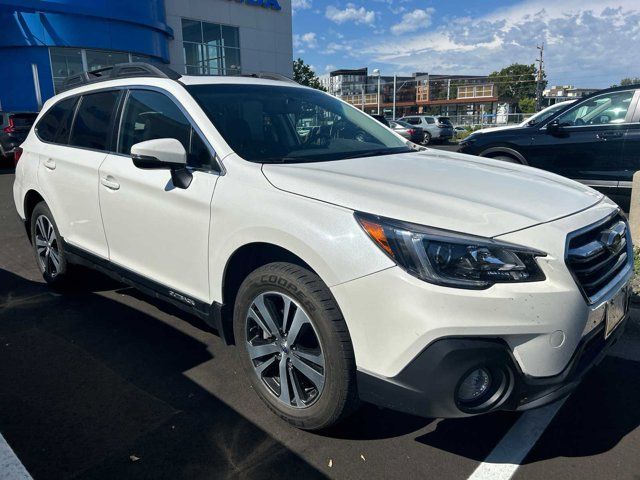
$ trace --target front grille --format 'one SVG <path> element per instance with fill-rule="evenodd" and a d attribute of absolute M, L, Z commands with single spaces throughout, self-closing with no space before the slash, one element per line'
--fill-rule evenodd
<path fill-rule="evenodd" d="M 599 299 L 601 293 L 606 292 L 612 283 L 619 280 L 619 276 L 629 269 L 632 261 L 631 240 L 626 220 L 619 213 L 600 222 L 568 235 L 568 240 L 566 262 L 578 285 L 589 302 L 593 303 Z"/>

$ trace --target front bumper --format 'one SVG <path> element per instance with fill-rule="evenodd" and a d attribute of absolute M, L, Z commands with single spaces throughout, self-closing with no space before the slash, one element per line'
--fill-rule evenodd
<path fill-rule="evenodd" d="M 529 376 L 522 372 L 506 344 L 499 339 L 487 338 L 447 338 L 436 341 L 424 351 L 396 377 L 384 379 L 364 372 L 358 371 L 358 386 L 361 399 L 388 408 L 425 417 L 452 418 L 461 417 L 498 410 L 525 410 L 542 406 L 567 396 L 576 388 L 591 368 L 599 363 L 621 336 L 627 322 L 626 317 L 605 341 L 603 326 L 594 330 L 584 338 L 568 366 L 559 375 L 538 378 Z M 460 381 L 466 374 L 480 366 L 503 370 L 505 384 L 497 389 L 492 402 L 482 409 L 474 411 L 467 409 L 456 400 L 456 392 Z"/>

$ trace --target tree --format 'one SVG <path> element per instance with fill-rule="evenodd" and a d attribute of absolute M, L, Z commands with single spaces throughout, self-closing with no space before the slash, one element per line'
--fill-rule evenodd
<path fill-rule="evenodd" d="M 536 109 L 536 102 L 535 98 L 523 98 L 518 102 L 518 106 L 521 112 L 524 113 L 534 113 Z"/>
<path fill-rule="evenodd" d="M 312 68 L 308 65 L 300 58 L 299 58 L 293 62 L 294 80 L 302 85 L 308 86 L 316 89 L 326 91 L 326 90 L 321 84 L 319 79 L 316 75 Z"/>
<path fill-rule="evenodd" d="M 631 85 L 640 84 L 640 77 L 626 77 L 621 80 L 619 85 L 615 84 L 611 85 L 611 87 L 626 86 Z"/>
<path fill-rule="evenodd" d="M 538 72 L 535 64 L 525 65 L 527 64 L 513 64 L 489 75 L 490 79 L 494 80 L 500 100 L 511 104 L 517 104 L 524 99 L 536 99 L 537 77 Z M 543 71 L 543 78 L 540 87 L 543 90 L 546 86 L 546 76 Z"/>

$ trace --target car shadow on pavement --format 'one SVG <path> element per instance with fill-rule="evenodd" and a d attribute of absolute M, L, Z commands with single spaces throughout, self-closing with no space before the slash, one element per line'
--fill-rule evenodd
<path fill-rule="evenodd" d="M 640 377 L 640 363 L 608 355 L 588 376 L 567 400 L 522 464 L 527 464 L 562 457 L 586 457 L 607 452 L 616 447 L 621 440 L 640 425 L 640 386 L 636 380 Z M 417 438 L 418 442 L 482 462 L 521 414 L 508 412 L 499 412 L 492 414 L 462 419 L 441 420 L 434 431 Z M 496 462 L 503 460 L 496 456 Z"/>
<path fill-rule="evenodd" d="M 34 478 L 199 478 L 243 476 L 253 478 L 293 477 L 322 478 L 323 474 L 256 425 L 188 378 L 185 372 L 214 359 L 211 345 L 184 333 L 149 314 L 86 289 L 83 293 L 60 295 L 50 291 L 43 283 L 30 281 L 0 268 L 0 430 Z"/>
<path fill-rule="evenodd" d="M 612 356 L 608 356 L 602 362 L 585 380 L 566 402 L 554 420 L 526 459 L 524 463 L 533 463 L 556 457 L 587 457 L 606 452 L 614 448 L 627 435 L 637 429 L 640 424 L 640 362 Z M 637 463 L 638 458 L 629 459 Z"/>

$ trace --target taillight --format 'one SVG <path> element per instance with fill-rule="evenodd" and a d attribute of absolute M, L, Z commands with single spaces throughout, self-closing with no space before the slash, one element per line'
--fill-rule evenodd
<path fill-rule="evenodd" d="M 20 147 L 16 147 L 14 151 L 14 163 L 17 167 L 17 164 L 22 155 L 23 151 L 24 150 Z"/>
<path fill-rule="evenodd" d="M 14 121 L 12 117 L 9 118 L 9 123 L 7 127 L 4 127 L 3 131 L 6 133 L 11 133 L 15 132 L 15 128 Z"/>
<path fill-rule="evenodd" d="M 416 133 L 415 129 L 409 129 L 408 132 L 410 135 L 414 135 Z"/>

